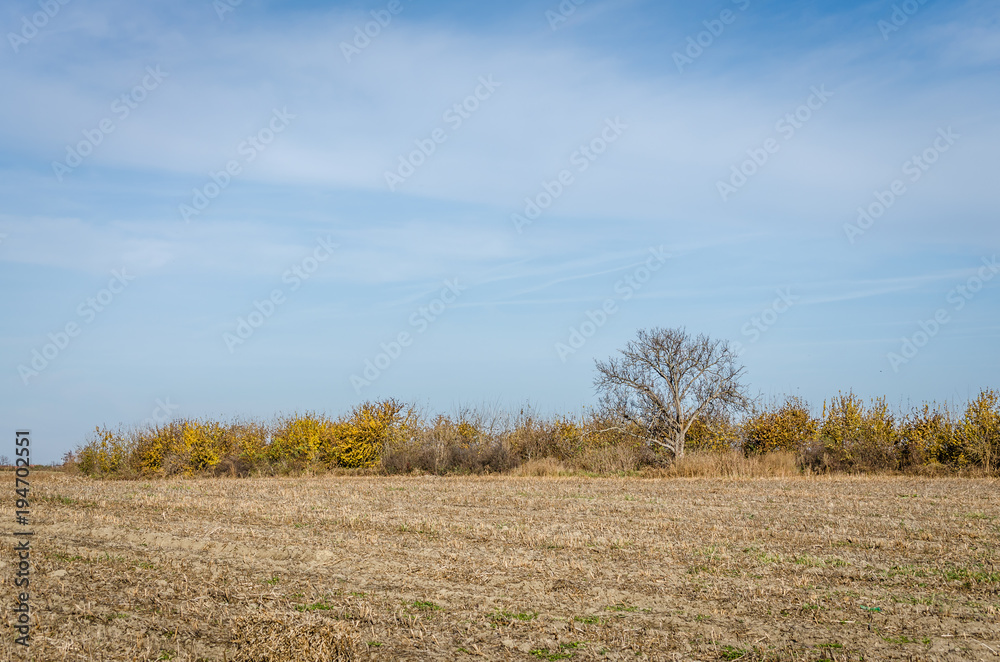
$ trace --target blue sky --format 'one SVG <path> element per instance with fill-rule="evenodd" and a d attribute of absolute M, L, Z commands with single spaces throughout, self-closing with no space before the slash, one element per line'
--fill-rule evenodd
<path fill-rule="evenodd" d="M 1000 7 L 994 2 L 598 2 L 263 2 L 218 2 L 8 1 L 1 11 L 0 84 L 6 92 L 0 115 L 0 421 L 36 432 L 36 462 L 56 460 L 98 425 L 136 424 L 153 417 L 262 417 L 311 409 L 336 414 L 365 399 L 393 396 L 439 412 L 488 403 L 569 413 L 594 403 L 593 360 L 611 355 L 643 327 L 676 325 L 740 343 L 751 385 L 766 397 L 799 394 L 816 407 L 840 390 L 884 396 L 901 409 L 925 400 L 960 402 L 997 382 L 1000 286 L 997 268 L 997 155 L 1000 151 Z"/>

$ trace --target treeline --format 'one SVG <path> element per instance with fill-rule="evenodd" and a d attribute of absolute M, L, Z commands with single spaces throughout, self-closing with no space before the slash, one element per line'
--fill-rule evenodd
<path fill-rule="evenodd" d="M 365 403 L 337 419 L 317 414 L 294 415 L 266 422 L 179 420 L 149 427 L 111 429 L 100 428 L 66 460 L 87 476 L 127 478 L 187 475 L 279 475 L 351 470 L 387 473 L 561 473 L 626 474 L 635 473 L 689 475 L 717 471 L 736 466 L 784 466 L 794 472 L 997 472 L 1000 468 L 1000 393 L 987 389 L 959 410 L 927 404 L 901 416 L 892 412 L 884 398 L 866 402 L 852 393 L 842 394 L 825 403 L 818 418 L 803 401 L 793 398 L 757 409 L 741 417 L 718 415 L 695 421 L 688 432 L 685 456 L 676 458 L 658 449 L 638 428 L 595 411 L 575 417 L 542 417 L 529 410 L 512 413 L 472 409 L 453 416 L 427 416 L 395 400 Z"/>

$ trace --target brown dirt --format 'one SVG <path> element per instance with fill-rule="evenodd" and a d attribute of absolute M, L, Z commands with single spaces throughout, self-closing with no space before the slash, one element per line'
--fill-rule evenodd
<path fill-rule="evenodd" d="M 35 630 L 30 659 L 41 660 L 427 660 L 819 660 L 994 660 L 1000 658 L 1000 484 L 997 480 L 872 477 L 733 479 L 339 477 L 101 482 L 41 471 L 33 475 Z M 0 564 L 5 614 L 9 614 L 14 570 L 11 546 L 5 542 Z M 1 630 L 0 659 L 26 659 L 7 624 Z M 4 533 L 9 535 L 12 512 L 5 511 Z"/>

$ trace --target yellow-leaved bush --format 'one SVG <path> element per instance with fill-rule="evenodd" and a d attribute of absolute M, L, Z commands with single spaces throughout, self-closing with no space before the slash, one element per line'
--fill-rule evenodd
<path fill-rule="evenodd" d="M 958 435 L 965 452 L 977 465 L 987 469 L 1000 469 L 1000 394 L 993 390 L 985 390 L 973 401 L 968 404 L 964 417 L 959 426 Z"/>
<path fill-rule="evenodd" d="M 527 407 L 514 415 L 498 410 L 463 410 L 454 417 L 439 415 L 426 418 L 402 403 L 392 399 L 362 403 L 338 419 L 314 413 L 282 417 L 269 422 L 238 420 L 228 423 L 206 420 L 178 420 L 134 429 L 99 427 L 68 461 L 86 475 L 108 477 L 279 474 L 336 469 L 389 472 L 474 473 L 506 472 L 526 463 L 555 462 L 555 466 L 599 473 L 628 473 L 643 467 L 665 467 L 671 460 L 635 423 L 617 419 L 613 412 L 598 410 L 576 416 L 540 416 Z M 800 468 L 821 471 L 1000 470 L 1000 392 L 986 389 L 966 405 L 960 418 L 947 408 L 925 405 L 903 416 L 894 415 L 883 397 L 866 402 L 850 391 L 824 403 L 821 418 L 814 418 L 805 402 L 795 398 L 752 412 L 741 420 L 718 412 L 695 421 L 687 433 L 687 448 L 692 453 L 746 454 L 793 453 Z"/>
<path fill-rule="evenodd" d="M 823 461 L 828 468 L 869 470 L 876 469 L 896 469 L 899 464 L 899 434 L 895 418 L 889 410 L 885 398 L 875 398 L 867 408 L 861 399 L 852 392 L 834 397 L 829 404 L 824 403 L 823 420 L 819 430 L 825 453 Z"/>
<path fill-rule="evenodd" d="M 739 447 L 741 437 L 739 425 L 732 421 L 728 417 L 715 415 L 696 419 L 691 425 L 686 434 L 685 441 L 686 449 L 690 451 L 701 451 L 721 453 L 731 451 Z"/>
<path fill-rule="evenodd" d="M 77 460 L 80 470 L 87 474 L 112 475 L 122 472 L 127 466 L 130 450 L 125 437 L 122 433 L 113 431 L 106 427 L 99 427 L 95 429 L 93 439 L 77 453 Z"/>
<path fill-rule="evenodd" d="M 956 435 L 956 429 L 950 413 L 925 404 L 922 408 L 914 411 L 903 421 L 900 432 L 901 444 L 901 463 L 905 465 L 927 467 L 940 466 L 964 467 L 969 463 L 960 441 Z"/>
<path fill-rule="evenodd" d="M 311 413 L 300 417 L 293 417 L 280 422 L 274 432 L 265 454 L 269 461 L 283 464 L 289 467 L 300 467 L 314 463 L 319 455 L 324 439 L 328 437 L 328 427 L 331 423 Z"/>
<path fill-rule="evenodd" d="M 405 433 L 404 406 L 394 400 L 360 404 L 350 415 L 336 421 L 313 413 L 283 418 L 269 424 L 252 421 L 237 421 L 227 424 L 211 421 L 181 420 L 133 429 L 97 428 L 91 438 L 73 454 L 76 467 L 86 475 L 122 477 L 188 475 L 211 473 L 228 473 L 241 475 L 254 471 L 267 474 L 336 467 L 351 468 L 371 468 L 378 465 L 386 445 Z"/>
<path fill-rule="evenodd" d="M 378 465 L 385 446 L 396 441 L 405 434 L 400 416 L 404 409 L 404 405 L 392 399 L 373 403 L 367 402 L 357 407 L 348 419 L 336 425 L 333 449 L 333 456 L 338 466 L 349 468 L 370 468 Z"/>
<path fill-rule="evenodd" d="M 819 423 L 811 414 L 806 404 L 801 399 L 790 397 L 777 409 L 755 412 L 744 422 L 743 429 L 744 434 L 743 449 L 746 454 L 765 453 L 777 451 L 800 452 L 807 443 L 815 437 Z"/>

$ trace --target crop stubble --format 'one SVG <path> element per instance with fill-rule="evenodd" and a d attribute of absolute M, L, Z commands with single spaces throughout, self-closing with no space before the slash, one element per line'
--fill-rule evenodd
<path fill-rule="evenodd" d="M 334 477 L 141 481 L 99 481 L 46 472 L 34 474 L 34 638 L 30 657 L 39 660 L 204 660 L 459 659 L 690 660 L 987 660 L 1000 658 L 1000 563 L 1000 485 L 997 480 L 890 477 L 821 477 L 753 479 L 690 479 L 470 477 Z M 0 648 L 3 659 L 23 659 L 8 624 Z M 0 570 L 4 587 L 13 587 L 14 559 L 7 545 Z"/>

